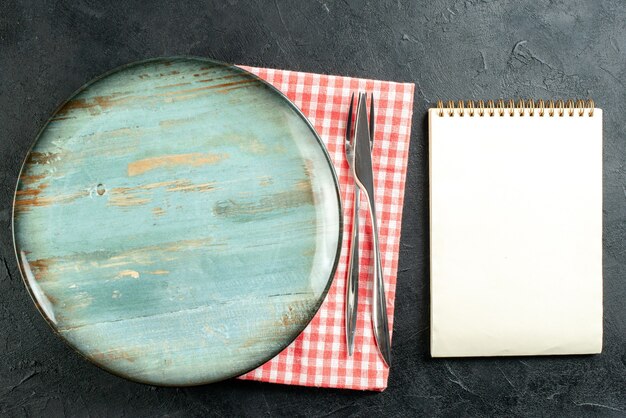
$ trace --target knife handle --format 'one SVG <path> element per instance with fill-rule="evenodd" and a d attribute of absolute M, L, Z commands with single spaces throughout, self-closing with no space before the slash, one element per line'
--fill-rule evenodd
<path fill-rule="evenodd" d="M 359 187 L 355 183 L 354 188 L 353 220 L 347 274 L 346 297 L 346 339 L 349 356 L 353 354 L 358 306 L 359 259 L 359 219 L 360 191 Z"/>
<path fill-rule="evenodd" d="M 374 196 L 365 192 L 367 196 L 370 218 L 371 216 L 373 241 L 374 263 L 374 279 L 372 297 L 372 316 L 374 335 L 380 352 L 383 359 L 388 367 L 391 363 L 391 348 L 387 313 L 386 298 L 381 257 L 380 255 L 378 229 L 375 206 Z"/>

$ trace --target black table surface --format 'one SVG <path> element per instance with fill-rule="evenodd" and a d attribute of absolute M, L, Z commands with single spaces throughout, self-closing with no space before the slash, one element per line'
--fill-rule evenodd
<path fill-rule="evenodd" d="M 396 1 L 319 0 L 315 1 L 195 1 L 7 0 L 0 2 L 0 356 L 0 415 L 7 416 L 292 416 L 296 415 L 381 416 L 622 416 L 626 415 L 626 51 L 626 3 L 619 0 L 589 1 L 438 0 Z M 12 196 L 20 166 L 39 129 L 54 109 L 82 84 L 116 66 L 153 56 L 200 55 L 232 63 L 416 83 L 416 91 L 401 243 L 393 343 L 394 360 L 387 391 L 380 393 L 287 386 L 233 380 L 192 388 L 158 388 L 126 381 L 99 369 L 79 357 L 51 332 L 31 301 L 21 281 L 13 249 L 11 227 Z M 604 111 L 604 349 L 601 355 L 578 356 L 432 360 L 429 356 L 429 284 L 427 135 L 426 110 L 440 100 L 501 98 L 593 98 Z"/>

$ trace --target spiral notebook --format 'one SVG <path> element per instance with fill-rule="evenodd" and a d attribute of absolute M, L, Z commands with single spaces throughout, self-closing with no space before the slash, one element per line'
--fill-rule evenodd
<path fill-rule="evenodd" d="M 429 111 L 430 149 L 431 353 L 433 357 L 576 354 L 600 353 L 602 348 L 602 110 L 594 107 L 591 101 L 544 102 L 524 101 L 517 103 L 470 101 L 438 105 Z"/>

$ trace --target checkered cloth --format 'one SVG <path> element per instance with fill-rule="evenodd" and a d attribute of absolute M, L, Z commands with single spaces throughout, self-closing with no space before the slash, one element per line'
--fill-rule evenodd
<path fill-rule="evenodd" d="M 386 387 L 389 371 L 379 355 L 372 330 L 371 317 L 371 302 L 373 261 L 371 239 L 371 230 L 366 203 L 362 201 L 360 215 L 361 237 L 361 265 L 355 351 L 352 357 L 348 356 L 345 338 L 345 297 L 346 277 L 352 220 L 354 183 L 344 153 L 344 134 L 351 92 L 366 91 L 374 93 L 376 125 L 373 157 L 374 177 L 381 253 L 385 283 L 389 324 L 392 330 L 401 225 L 413 103 L 414 84 L 390 82 L 260 68 L 242 67 L 275 86 L 300 108 L 310 121 L 326 145 L 340 182 L 345 224 L 341 255 L 333 283 L 324 302 L 313 320 L 295 341 L 277 356 L 257 369 L 240 377 L 241 379 L 297 385 L 383 391 Z"/>

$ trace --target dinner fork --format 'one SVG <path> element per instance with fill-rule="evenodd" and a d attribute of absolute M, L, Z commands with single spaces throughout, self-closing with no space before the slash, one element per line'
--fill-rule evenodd
<path fill-rule="evenodd" d="M 354 200 L 352 218 L 353 219 L 352 226 L 350 248 L 348 259 L 346 294 L 346 341 L 349 355 L 353 355 L 358 305 L 359 258 L 359 222 L 360 188 L 354 183 Z M 353 174 L 354 154 L 354 137 L 352 134 L 353 126 L 354 92 L 350 100 L 344 142 L 346 158 L 351 172 Z M 369 126 L 370 124 L 370 152 L 373 148 L 375 122 L 374 121 L 374 99 L 372 94 L 371 100 L 370 115 Z"/>

